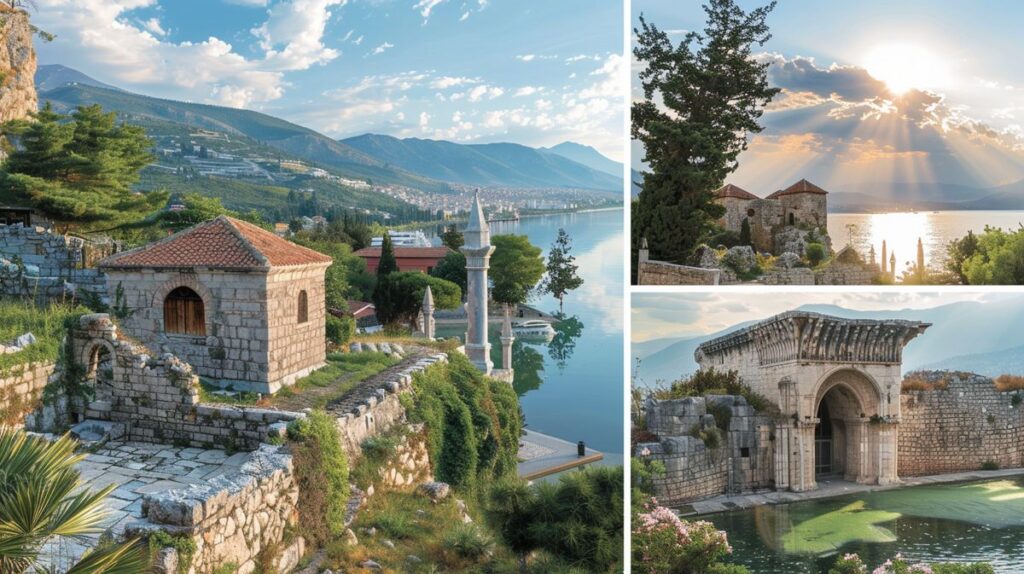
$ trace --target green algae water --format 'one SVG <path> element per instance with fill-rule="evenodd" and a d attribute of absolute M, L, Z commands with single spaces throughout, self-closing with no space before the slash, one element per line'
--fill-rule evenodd
<path fill-rule="evenodd" d="M 622 464 L 623 442 L 623 272 L 623 213 L 621 209 L 604 210 L 523 218 L 517 222 L 495 222 L 490 224 L 492 235 L 511 234 L 526 235 L 532 243 L 543 249 L 545 258 L 561 227 L 572 237 L 573 253 L 585 284 L 565 298 L 565 319 L 557 325 L 555 338 L 550 342 L 519 339 L 513 346 L 514 387 L 519 395 L 528 429 L 573 442 L 582 441 L 605 454 L 604 464 Z M 531 299 L 529 305 L 549 313 L 558 311 L 558 302 L 548 294 Z M 490 335 L 495 365 L 500 368 L 500 324 L 491 324 Z M 465 326 L 438 325 L 437 336 L 464 336 Z"/>
<path fill-rule="evenodd" d="M 1018 477 L 957 484 L 919 486 L 821 500 L 762 507 L 704 517 L 726 532 L 733 547 L 733 559 L 756 573 L 825 573 L 841 553 L 856 552 L 873 568 L 898 553 L 915 562 L 990 562 L 999 573 L 1024 573 L 1024 479 Z"/>

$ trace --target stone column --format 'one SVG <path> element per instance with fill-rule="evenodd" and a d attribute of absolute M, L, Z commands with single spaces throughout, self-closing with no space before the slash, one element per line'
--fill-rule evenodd
<path fill-rule="evenodd" d="M 877 468 L 878 472 L 877 484 L 882 485 L 887 485 L 899 482 L 898 475 L 898 442 L 897 422 L 882 422 L 877 424 L 878 456 Z"/>
<path fill-rule="evenodd" d="M 424 297 L 421 308 L 422 320 L 421 327 L 421 331 L 424 337 L 428 339 L 435 339 L 434 302 L 431 289 L 428 285 L 425 291 Z"/>
<path fill-rule="evenodd" d="M 460 251 L 466 256 L 467 282 L 467 311 L 468 327 L 465 346 L 467 355 L 471 362 L 486 375 L 490 375 L 494 365 L 490 358 L 490 344 L 488 340 L 488 306 L 489 302 L 488 281 L 489 259 L 495 248 L 490 244 L 489 230 L 477 190 L 475 194 L 468 224 L 463 233 L 465 242 Z"/>

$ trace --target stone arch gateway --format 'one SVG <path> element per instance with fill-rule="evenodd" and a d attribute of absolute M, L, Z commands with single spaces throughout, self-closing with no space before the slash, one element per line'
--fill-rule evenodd
<path fill-rule="evenodd" d="M 743 383 L 778 406 L 780 412 L 772 429 L 774 488 L 801 491 L 816 489 L 819 477 L 832 476 L 867 484 L 887 484 L 897 481 L 897 434 L 900 412 L 899 388 L 902 377 L 902 348 L 931 325 L 915 321 L 850 319 L 792 310 L 701 344 L 694 354 L 700 367 L 737 371 Z"/>

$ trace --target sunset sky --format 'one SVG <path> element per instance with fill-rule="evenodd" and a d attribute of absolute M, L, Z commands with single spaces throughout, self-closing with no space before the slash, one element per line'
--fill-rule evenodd
<path fill-rule="evenodd" d="M 766 129 L 752 140 L 750 149 L 740 157 L 740 169 L 728 180 L 762 197 L 803 177 L 836 191 L 870 191 L 874 183 L 935 182 L 976 187 L 992 187 L 1024 180 L 1024 45 L 1020 40 L 1020 23 L 1024 21 L 1024 3 L 1013 1 L 927 1 L 923 0 L 836 2 L 781 0 L 767 21 L 774 36 L 757 57 L 771 63 L 769 78 L 772 85 L 783 89 L 761 120 Z M 636 25 L 640 12 L 678 42 L 688 30 L 703 29 L 705 15 L 698 1 L 634 0 L 632 20 Z M 634 141 L 633 166 L 640 169 L 643 149 Z M 763 5 L 765 1 L 737 0 L 747 10 Z M 634 80 L 633 98 L 643 97 Z"/>
<path fill-rule="evenodd" d="M 52 44 L 37 42 L 40 63 L 67 65 L 117 87 L 153 96 L 254 109 L 293 121 L 338 138 L 369 132 L 471 143 L 505 141 L 545 147 L 569 140 L 591 145 L 618 161 L 624 160 L 622 103 L 625 92 L 626 61 L 623 57 L 622 0 L 501 1 L 497 0 L 36 0 L 33 22 L 58 36 Z"/>

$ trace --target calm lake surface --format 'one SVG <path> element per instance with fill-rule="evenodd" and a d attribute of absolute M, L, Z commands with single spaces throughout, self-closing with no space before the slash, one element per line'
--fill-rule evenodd
<path fill-rule="evenodd" d="M 1024 222 L 1024 211 L 944 211 L 940 212 L 901 212 L 872 214 L 828 213 L 828 231 L 833 243 L 833 248 L 837 250 L 850 243 L 851 233 L 853 246 L 866 258 L 870 247 L 874 246 L 876 257 L 880 258 L 882 241 L 886 240 L 888 253 L 895 251 L 898 272 L 902 272 L 911 261 L 916 262 L 918 237 L 922 240 L 927 266 L 939 267 L 946 256 L 946 246 L 951 240 L 960 238 L 969 232 L 982 233 L 986 225 L 1008 229 L 1017 229 L 1018 225 Z"/>
<path fill-rule="evenodd" d="M 623 448 L 623 272 L 623 213 L 621 209 L 523 218 L 517 222 L 491 223 L 491 235 L 512 234 L 528 236 L 531 242 L 543 249 L 545 257 L 560 228 L 566 229 L 573 241 L 573 251 L 584 283 L 581 288 L 569 294 L 565 301 L 566 320 L 557 326 L 558 333 L 551 343 L 517 340 L 513 347 L 514 387 L 519 395 L 529 429 L 573 442 L 581 440 L 605 454 L 605 464 L 621 464 Z M 533 298 L 528 304 L 547 312 L 558 312 L 558 301 L 548 295 Z M 490 334 L 495 365 L 500 365 L 499 325 L 493 325 Z M 438 326 L 438 336 L 464 336 L 464 327 Z"/>
<path fill-rule="evenodd" d="M 816 501 L 764 507 L 710 516 L 706 518 L 728 533 L 735 561 L 744 564 L 754 573 L 826 573 L 840 553 L 857 552 L 871 569 L 898 553 L 915 562 L 990 562 L 998 573 L 1024 573 L 1024 479 L 1011 478 L 945 485 L 922 486 Z"/>

